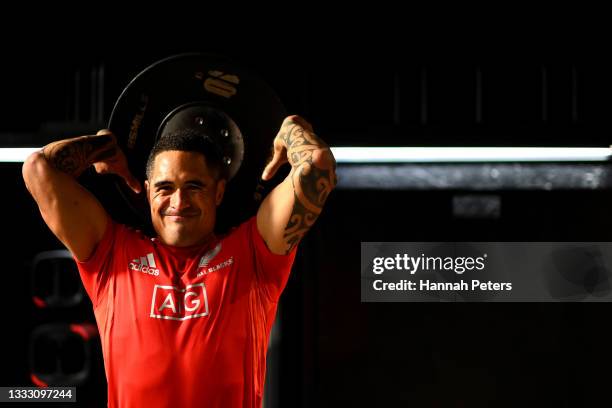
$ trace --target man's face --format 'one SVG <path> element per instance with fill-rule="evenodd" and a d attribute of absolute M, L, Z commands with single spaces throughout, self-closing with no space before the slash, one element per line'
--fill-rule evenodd
<path fill-rule="evenodd" d="M 214 229 L 216 217 L 216 208 L 221 203 L 225 187 L 225 180 L 216 181 L 202 154 L 194 152 L 174 151 L 166 151 L 158 154 L 154 161 L 150 179 L 145 181 L 145 187 L 151 210 L 151 215 L 154 228 L 162 242 L 168 245 L 182 247 L 205 243 L 211 236 Z"/>

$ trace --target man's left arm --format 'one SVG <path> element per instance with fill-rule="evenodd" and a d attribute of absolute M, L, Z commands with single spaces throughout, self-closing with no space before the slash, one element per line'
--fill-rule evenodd
<path fill-rule="evenodd" d="M 274 141 L 274 156 L 262 173 L 262 179 L 269 180 L 285 162 L 289 162 L 291 170 L 288 176 L 264 199 L 257 213 L 257 227 L 268 247 L 274 254 L 289 254 L 317 219 L 329 194 L 337 183 L 335 170 L 336 163 L 330 148 L 314 132 L 310 124 L 300 117 L 295 115 L 285 119 Z"/>

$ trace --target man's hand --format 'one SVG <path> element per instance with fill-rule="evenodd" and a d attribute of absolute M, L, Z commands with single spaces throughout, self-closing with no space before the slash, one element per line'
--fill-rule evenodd
<path fill-rule="evenodd" d="M 128 186 L 136 193 L 142 192 L 141 185 L 129 170 L 126 157 L 117 144 L 115 135 L 109 130 L 103 129 L 93 136 L 85 136 L 54 142 L 43 148 L 43 155 L 53 167 L 73 177 L 77 177 L 92 165 L 99 174 L 115 174 L 123 178 Z"/>
<path fill-rule="evenodd" d="M 258 210 L 257 219 L 258 229 L 271 251 L 278 254 L 287 254 L 296 246 L 318 217 L 329 194 L 337 183 L 335 171 L 335 160 L 327 144 L 316 136 L 311 125 L 299 116 L 293 115 L 285 119 L 273 143 L 273 157 L 262 173 L 262 180 L 270 180 L 284 163 L 288 162 L 292 167 L 288 177 L 268 195 Z"/>
<path fill-rule="evenodd" d="M 288 162 L 287 149 L 287 145 L 288 137 L 291 131 L 300 129 L 300 128 L 314 136 L 314 132 L 312 126 L 304 119 L 296 115 L 293 115 L 286 118 L 283 122 L 280 130 L 273 142 L 273 156 L 271 160 L 265 168 L 262 174 L 262 179 L 266 181 L 272 178 L 274 175 L 282 165 Z"/>
<path fill-rule="evenodd" d="M 128 166 L 126 157 L 122 150 L 118 146 L 114 135 L 109 129 L 104 129 L 97 132 L 97 135 L 109 135 L 112 137 L 111 146 L 112 148 L 105 153 L 97 156 L 93 165 L 97 173 L 102 174 L 115 174 L 123 178 L 127 185 L 137 194 L 141 192 L 142 190 L 140 183 L 131 173 Z"/>

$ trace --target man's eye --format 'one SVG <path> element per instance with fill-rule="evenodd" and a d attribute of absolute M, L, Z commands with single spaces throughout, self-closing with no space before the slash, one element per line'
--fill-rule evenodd
<path fill-rule="evenodd" d="M 200 190 L 204 189 L 205 187 L 204 185 L 196 183 L 193 184 L 187 183 L 184 188 L 187 190 L 193 191 Z"/>

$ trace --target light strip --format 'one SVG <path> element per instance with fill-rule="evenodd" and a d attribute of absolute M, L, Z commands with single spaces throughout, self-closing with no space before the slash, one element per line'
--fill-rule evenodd
<path fill-rule="evenodd" d="M 542 147 L 414 147 L 332 147 L 331 149 L 338 163 L 420 163 L 471 162 L 596 162 L 607 161 L 612 158 L 612 150 L 608 148 L 568 148 L 558 147 L 552 148 Z M 0 162 L 22 162 L 32 153 L 41 149 L 33 147 L 31 148 L 0 148 Z"/>
<path fill-rule="evenodd" d="M 612 150 L 607 148 L 522 147 L 332 147 L 331 149 L 338 163 L 419 163 L 470 162 L 580 162 L 607 161 L 611 159 Z"/>
<path fill-rule="evenodd" d="M 31 154 L 35 152 L 40 150 L 42 148 L 36 148 L 30 147 L 32 148 L 0 148 L 0 162 L 14 162 L 12 163 L 24 162 L 27 157 Z"/>

